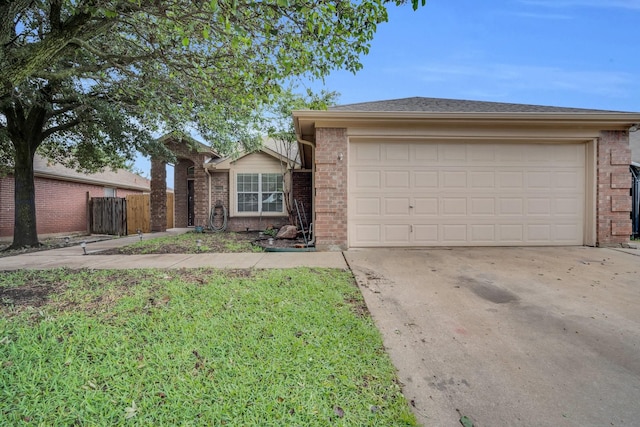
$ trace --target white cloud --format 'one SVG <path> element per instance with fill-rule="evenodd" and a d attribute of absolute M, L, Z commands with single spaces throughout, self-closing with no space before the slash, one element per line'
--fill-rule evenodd
<path fill-rule="evenodd" d="M 570 20 L 575 18 L 569 15 L 559 14 L 532 13 L 524 12 L 506 12 L 505 14 L 512 16 L 520 17 L 524 18 L 541 19 L 564 20 Z"/>
<path fill-rule="evenodd" d="M 625 72 L 565 69 L 557 67 L 498 63 L 455 64 L 442 63 L 433 63 L 428 65 L 399 69 L 387 69 L 390 73 L 414 76 L 422 83 L 441 85 L 445 82 L 447 86 L 463 89 L 467 92 L 471 90 L 480 90 L 495 93 L 506 93 L 526 91 L 553 91 L 577 93 L 610 97 L 627 97 L 635 80 L 634 76 Z"/>
<path fill-rule="evenodd" d="M 640 0 L 520 0 L 520 3 L 533 6 L 540 6 L 552 8 L 583 7 L 606 8 L 620 8 L 625 9 L 640 10 Z"/>

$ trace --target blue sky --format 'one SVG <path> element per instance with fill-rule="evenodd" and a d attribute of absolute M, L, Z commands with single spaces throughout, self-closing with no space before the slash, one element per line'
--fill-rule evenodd
<path fill-rule="evenodd" d="M 356 75 L 342 71 L 335 71 L 323 82 L 313 82 L 308 85 L 316 90 L 323 88 L 339 92 L 341 104 L 419 96 L 587 108 L 623 111 L 640 111 L 640 0 L 427 0 L 427 4 L 414 12 L 409 5 L 389 8 L 389 22 L 379 25 L 369 55 L 362 58 L 364 68 Z M 148 163 L 136 162 L 137 167 L 146 172 Z M 170 170 L 168 186 L 173 186 Z"/>
<path fill-rule="evenodd" d="M 363 58 L 364 68 L 356 76 L 339 70 L 326 79 L 326 88 L 341 93 L 339 104 L 419 96 L 632 111 L 640 111 L 640 0 L 427 0 L 427 5 L 414 12 L 409 6 L 389 8 L 389 22 L 379 26 L 369 55 Z"/>

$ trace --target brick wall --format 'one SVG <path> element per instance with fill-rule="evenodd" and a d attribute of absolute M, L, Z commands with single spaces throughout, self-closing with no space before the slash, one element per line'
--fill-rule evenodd
<path fill-rule="evenodd" d="M 193 162 L 183 159 L 179 159 L 174 166 L 174 195 L 175 227 L 179 228 L 183 228 L 187 227 L 187 169 L 193 165 Z"/>
<path fill-rule="evenodd" d="M 283 225 L 288 224 L 288 217 L 240 217 L 237 216 L 228 218 L 227 229 L 229 231 L 264 230 L 268 228 L 279 228 Z M 215 207 L 219 200 L 229 213 L 229 191 L 232 191 L 229 186 L 229 172 L 215 172 L 211 173 L 211 181 L 212 207 Z M 218 227 L 222 225 L 222 214 L 221 210 L 217 210 L 214 220 L 214 225 Z"/>
<path fill-rule="evenodd" d="M 87 191 L 91 197 L 105 197 L 104 186 L 65 181 L 39 177 L 34 177 L 37 229 L 38 235 L 66 233 L 87 233 Z M 0 237 L 9 238 L 13 237 L 14 217 L 14 181 L 12 175 L 0 179 Z M 125 197 L 129 194 L 141 194 L 141 191 L 128 190 L 117 188 L 116 193 L 117 197 Z"/>
<path fill-rule="evenodd" d="M 289 224 L 288 217 L 234 217 L 229 219 L 227 229 L 229 231 L 238 231 L 257 230 L 262 231 L 268 229 L 278 229 L 284 225 Z"/>
<path fill-rule="evenodd" d="M 631 208 L 631 198 L 630 194 L 631 182 L 629 167 L 631 160 L 628 133 L 623 131 L 603 131 L 600 135 L 597 156 L 597 184 L 596 229 L 598 246 L 606 246 L 617 245 L 627 242 L 632 232 L 632 228 L 630 216 Z"/>
<path fill-rule="evenodd" d="M 307 227 L 312 220 L 312 175 L 311 171 L 306 171 L 294 170 L 292 174 L 292 196 L 295 201 L 296 199 L 301 210 L 301 215 L 304 211 L 303 222 L 305 215 L 307 220 Z"/>
<path fill-rule="evenodd" d="M 167 187 L 166 182 L 166 163 L 158 159 L 152 158 L 151 161 L 151 184 L 150 182 L 151 193 L 150 198 L 151 232 L 161 232 L 166 231 L 167 216 L 166 203 L 166 191 Z"/>
<path fill-rule="evenodd" d="M 316 128 L 316 137 L 315 180 L 316 202 L 315 211 L 316 215 L 314 227 L 316 246 L 319 250 L 339 250 L 347 248 L 347 189 L 348 141 L 346 128 Z"/>
<path fill-rule="evenodd" d="M 173 152 L 177 159 L 174 169 L 174 195 L 175 227 L 180 228 L 187 227 L 188 221 L 188 201 L 187 182 L 189 178 L 187 176 L 187 171 L 189 167 L 194 166 L 194 173 L 193 177 L 194 185 L 194 225 L 203 226 L 207 226 L 209 217 L 208 178 L 203 166 L 206 157 L 211 154 L 197 152 L 188 143 L 176 140 L 170 140 L 166 142 L 167 147 Z"/>
<path fill-rule="evenodd" d="M 12 175 L 0 178 L 0 237 L 8 237 L 13 235 L 14 215 L 14 183 Z"/>

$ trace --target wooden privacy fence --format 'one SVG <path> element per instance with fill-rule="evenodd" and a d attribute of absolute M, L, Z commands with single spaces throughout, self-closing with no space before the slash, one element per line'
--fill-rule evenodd
<path fill-rule="evenodd" d="M 92 234 L 127 235 L 127 203 L 126 199 L 114 197 L 102 197 L 100 198 L 91 198 L 89 202 L 89 227 Z"/>
<path fill-rule="evenodd" d="M 128 235 L 136 234 L 139 229 L 144 233 L 151 233 L 150 206 L 150 194 L 136 194 L 129 195 L 125 198 L 107 197 L 91 198 L 89 201 L 89 229 L 92 234 Z M 174 228 L 174 193 L 167 193 L 167 221 L 166 228 Z"/>
<path fill-rule="evenodd" d="M 150 194 L 136 194 L 127 196 L 127 228 L 128 234 L 136 234 L 138 229 L 144 233 L 151 233 L 150 207 Z M 167 221 L 166 226 L 168 229 L 174 227 L 174 193 L 167 193 L 166 205 L 167 207 Z"/>
<path fill-rule="evenodd" d="M 138 194 L 134 195 L 129 195 L 126 197 L 127 201 L 127 218 L 128 216 L 127 228 L 128 234 L 136 234 L 138 229 L 144 233 L 148 233 L 151 231 L 150 218 L 150 196 L 147 194 Z"/>

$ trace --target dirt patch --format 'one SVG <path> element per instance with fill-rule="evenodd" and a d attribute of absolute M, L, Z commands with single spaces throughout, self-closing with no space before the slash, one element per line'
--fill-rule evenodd
<path fill-rule="evenodd" d="M 41 307 L 47 303 L 51 294 L 58 292 L 61 288 L 52 285 L 30 284 L 26 284 L 19 287 L 11 288 L 0 288 L 0 303 L 4 306 L 24 306 Z"/>

